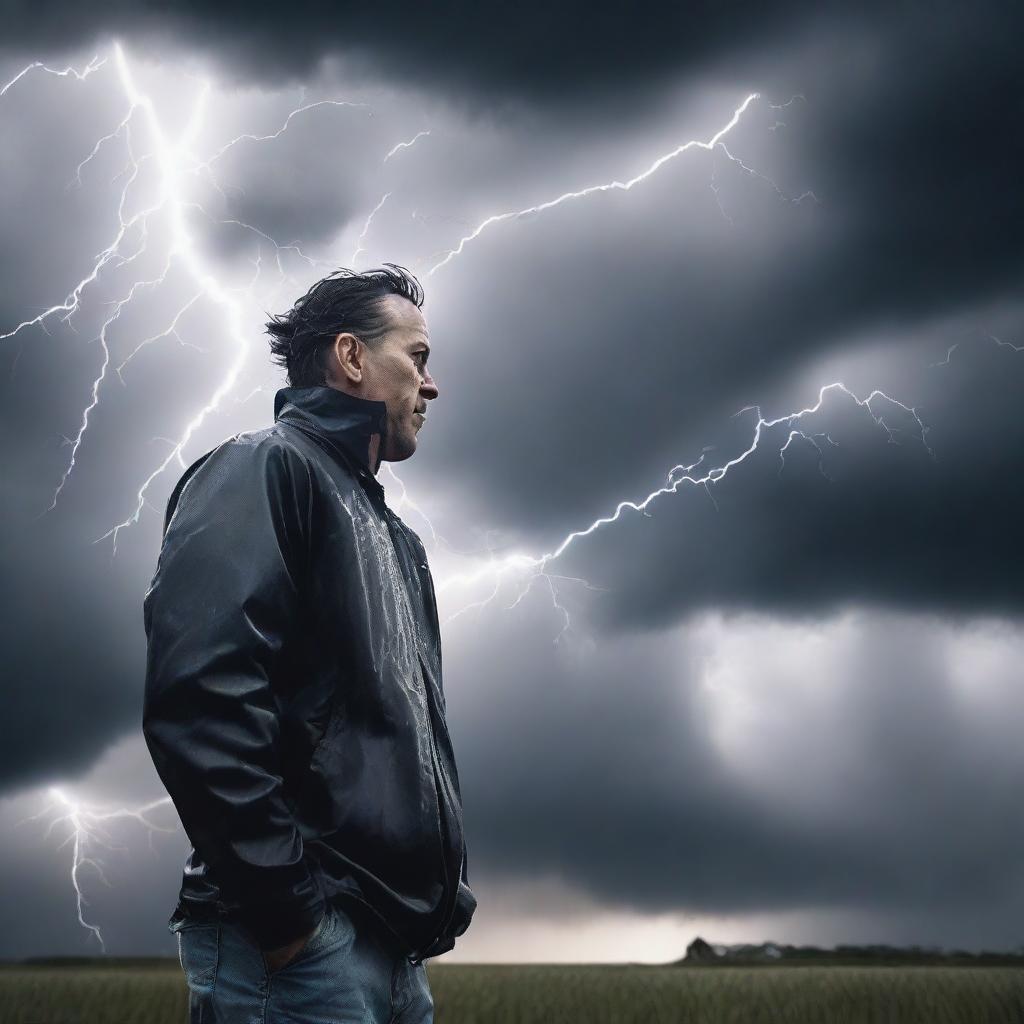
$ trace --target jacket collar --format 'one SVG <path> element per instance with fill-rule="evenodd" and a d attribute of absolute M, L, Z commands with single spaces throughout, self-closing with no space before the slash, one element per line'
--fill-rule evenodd
<path fill-rule="evenodd" d="M 281 388 L 275 395 L 275 421 L 282 421 L 321 438 L 355 462 L 358 475 L 373 491 L 383 494 L 383 489 L 370 469 L 369 458 L 369 445 L 373 434 L 380 433 L 382 443 L 386 425 L 386 402 L 358 398 L 330 386 Z"/>

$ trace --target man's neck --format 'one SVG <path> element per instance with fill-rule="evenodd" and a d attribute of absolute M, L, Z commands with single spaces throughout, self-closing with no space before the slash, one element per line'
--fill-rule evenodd
<path fill-rule="evenodd" d="M 381 462 L 379 455 L 381 437 L 381 433 L 373 433 L 370 438 L 368 449 L 369 468 L 375 477 L 377 475 Z"/>

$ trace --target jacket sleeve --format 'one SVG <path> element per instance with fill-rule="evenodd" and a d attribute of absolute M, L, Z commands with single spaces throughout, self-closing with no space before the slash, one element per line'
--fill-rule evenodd
<path fill-rule="evenodd" d="M 279 699 L 274 683 L 274 665 L 300 613 L 300 585 L 305 566 L 312 489 L 308 470 L 298 454 L 264 439 L 256 442 L 233 439 L 216 448 L 185 486 L 167 524 L 156 572 L 143 604 L 148 647 L 143 729 L 154 764 L 176 807 L 188 837 L 225 896 L 240 904 L 239 918 L 265 950 L 279 947 L 311 931 L 322 917 L 326 902 L 303 857 L 303 842 L 282 792 Z"/>

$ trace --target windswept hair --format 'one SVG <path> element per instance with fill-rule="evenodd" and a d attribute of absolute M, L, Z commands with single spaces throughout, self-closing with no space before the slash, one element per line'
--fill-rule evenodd
<path fill-rule="evenodd" d="M 337 334 L 352 333 L 370 347 L 379 342 L 390 326 L 380 301 L 390 294 L 400 295 L 421 308 L 424 300 L 423 289 L 416 277 L 404 267 L 386 263 L 382 267 L 362 272 L 342 268 L 331 273 L 316 283 L 284 314 L 272 316 L 265 328 L 270 336 L 271 358 L 274 363 L 285 368 L 289 384 L 295 388 L 326 384 L 327 355 Z"/>

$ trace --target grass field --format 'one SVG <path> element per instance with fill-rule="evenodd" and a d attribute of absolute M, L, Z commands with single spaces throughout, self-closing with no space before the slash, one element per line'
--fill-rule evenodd
<path fill-rule="evenodd" d="M 663 967 L 612 965 L 479 966 L 439 964 L 429 967 L 438 1024 L 678 1024 L 923 1024 L 1024 1024 L 1024 971 L 1021 967 L 891 966 L 685 966 Z M 176 962 L 138 966 L 5 966 L 0 969 L 0 1024 L 186 1024 L 186 990 Z"/>

